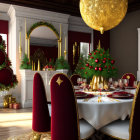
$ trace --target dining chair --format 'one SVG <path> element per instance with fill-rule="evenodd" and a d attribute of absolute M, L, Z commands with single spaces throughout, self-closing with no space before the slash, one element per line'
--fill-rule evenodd
<path fill-rule="evenodd" d="M 33 83 L 33 106 L 32 123 L 32 129 L 34 132 L 41 133 L 49 132 L 50 130 L 51 119 L 50 119 L 48 107 L 47 103 L 47 99 L 44 85 L 43 80 L 40 74 L 38 73 L 37 72 L 34 76 Z"/>
<path fill-rule="evenodd" d="M 140 140 L 140 134 L 139 130 L 140 122 L 140 110 L 139 112 L 140 104 L 140 83 L 139 83 L 137 88 L 136 93 L 133 100 L 131 115 L 130 120 L 131 121 L 127 120 L 122 120 L 124 121 L 118 120 L 116 121 L 111 123 L 106 126 L 102 128 L 101 129 L 100 131 L 105 134 L 115 138 L 117 139 L 126 140 Z"/>
<path fill-rule="evenodd" d="M 121 79 L 128 79 L 129 81 L 128 86 L 133 87 L 133 84 L 135 80 L 136 82 L 136 78 L 134 74 L 130 73 L 125 73 L 122 77 Z"/>
<path fill-rule="evenodd" d="M 82 120 L 79 121 L 78 115 L 77 104 L 75 98 L 73 86 L 70 80 L 65 74 L 60 73 L 55 75 L 52 77 L 50 86 L 51 90 L 51 140 L 77 140 L 89 138 L 94 132 L 94 128 L 89 124 L 86 121 Z"/>
<path fill-rule="evenodd" d="M 77 74 L 73 74 L 72 76 L 71 74 L 70 80 L 71 80 L 73 85 L 78 85 L 77 80 L 79 78 L 81 78 L 81 76 Z"/>

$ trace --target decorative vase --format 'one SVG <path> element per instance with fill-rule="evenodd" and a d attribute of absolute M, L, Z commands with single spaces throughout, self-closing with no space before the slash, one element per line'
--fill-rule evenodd
<path fill-rule="evenodd" d="M 93 76 L 93 77 L 90 83 L 91 89 L 95 91 L 105 89 L 109 88 L 108 87 L 107 82 L 105 78 L 101 76 Z"/>

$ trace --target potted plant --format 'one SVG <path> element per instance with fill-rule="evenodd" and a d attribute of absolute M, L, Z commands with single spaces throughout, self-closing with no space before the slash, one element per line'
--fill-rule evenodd
<path fill-rule="evenodd" d="M 63 72 L 61 73 L 66 73 L 67 74 L 70 67 L 67 61 L 67 59 L 66 61 L 62 55 L 61 57 L 57 59 L 55 65 L 56 71 Z"/>

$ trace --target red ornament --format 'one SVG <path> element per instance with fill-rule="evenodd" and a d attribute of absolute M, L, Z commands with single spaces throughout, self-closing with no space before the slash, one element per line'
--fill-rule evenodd
<path fill-rule="evenodd" d="M 89 64 L 87 62 L 86 66 L 89 67 Z"/>
<path fill-rule="evenodd" d="M 10 84 L 11 84 L 13 77 L 13 72 L 11 68 L 4 68 L 0 70 L 0 83 L 6 85 L 6 86 Z"/>
<path fill-rule="evenodd" d="M 90 58 L 93 59 L 95 58 L 91 56 Z"/>
<path fill-rule="evenodd" d="M 95 67 L 96 72 L 98 69 L 98 67 Z"/>
<path fill-rule="evenodd" d="M 107 58 L 104 58 L 105 61 Z"/>
<path fill-rule="evenodd" d="M 95 55 L 96 55 L 95 51 L 94 54 Z"/>
<path fill-rule="evenodd" d="M 98 63 L 99 61 L 99 59 L 96 59 L 95 62 Z"/>
<path fill-rule="evenodd" d="M 115 60 L 112 60 L 111 63 L 114 64 L 115 62 Z"/>
<path fill-rule="evenodd" d="M 112 69 L 115 69 L 115 67 L 112 67 Z"/>
<path fill-rule="evenodd" d="M 89 53 L 90 56 L 93 54 Z"/>
<path fill-rule="evenodd" d="M 103 63 L 106 63 L 106 60 L 103 60 Z"/>
<path fill-rule="evenodd" d="M 90 69 L 94 68 L 92 67 L 94 66 L 89 66 Z"/>
<path fill-rule="evenodd" d="M 99 67 L 99 71 L 102 71 L 102 69 L 103 68 Z"/>
<path fill-rule="evenodd" d="M 107 68 L 106 64 L 105 67 L 106 68 Z"/>

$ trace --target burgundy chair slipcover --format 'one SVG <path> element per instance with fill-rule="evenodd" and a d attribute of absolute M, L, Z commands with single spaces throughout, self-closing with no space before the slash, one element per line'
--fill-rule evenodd
<path fill-rule="evenodd" d="M 129 83 L 128 86 L 133 87 L 133 84 L 136 79 L 137 78 L 133 75 L 135 74 L 129 73 L 127 73 L 123 75 L 122 78 L 123 79 L 129 79 Z"/>
<path fill-rule="evenodd" d="M 50 131 L 50 119 L 48 107 L 47 102 L 46 94 L 44 85 L 41 75 L 38 73 L 37 72 L 34 76 L 33 85 L 33 108 L 32 125 L 32 129 L 37 132 L 46 132 Z"/>
<path fill-rule="evenodd" d="M 51 83 L 51 140 L 78 140 L 80 139 L 79 132 L 78 117 L 77 112 L 77 108 L 76 104 L 75 99 L 73 88 L 70 80 L 63 74 L 57 74 L 52 78 Z"/>
<path fill-rule="evenodd" d="M 81 76 L 77 74 L 73 74 L 70 78 L 71 82 L 72 80 L 73 85 L 78 85 L 77 80 L 77 78 L 81 78 Z"/>
<path fill-rule="evenodd" d="M 133 103 L 132 107 L 132 111 L 130 121 L 130 129 L 129 127 L 130 133 L 129 140 L 140 140 L 140 84 L 139 82 L 135 97 Z"/>

